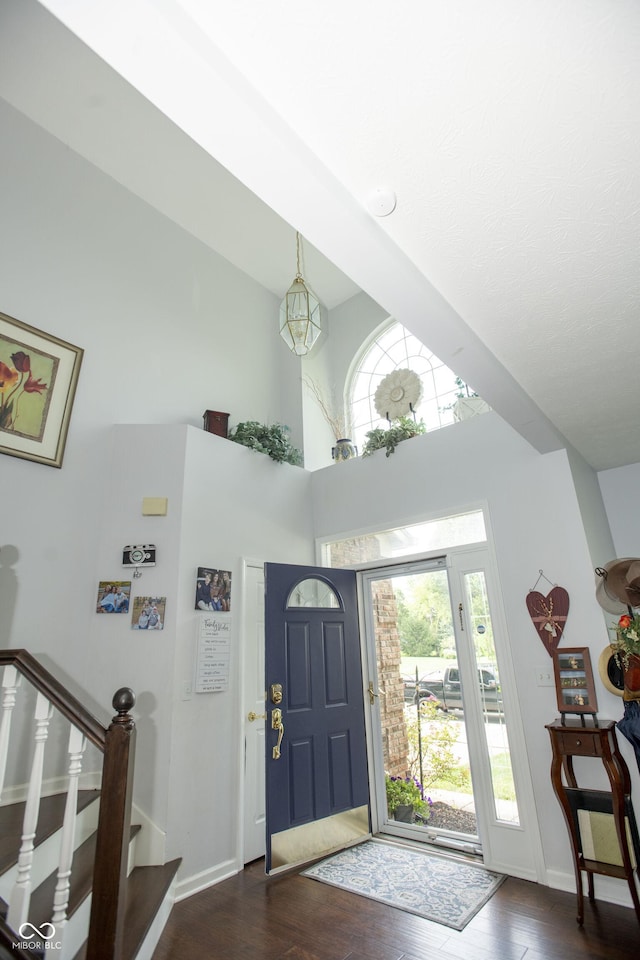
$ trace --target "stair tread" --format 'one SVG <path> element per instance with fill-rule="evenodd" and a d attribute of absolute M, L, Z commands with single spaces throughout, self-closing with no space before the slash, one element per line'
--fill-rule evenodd
<path fill-rule="evenodd" d="M 96 841 L 97 834 L 95 832 L 76 849 L 73 857 L 67 913 L 69 919 L 90 893 L 92 888 Z M 57 870 L 51 873 L 33 892 L 31 899 L 29 913 L 36 925 L 51 920 L 53 902 L 57 880 Z M 140 825 L 132 825 L 130 829 L 130 842 L 141 829 Z"/>
<path fill-rule="evenodd" d="M 122 956 L 124 960 L 133 960 L 138 952 L 181 863 L 181 857 L 162 865 L 136 867 L 127 879 L 126 894 L 126 907 Z M 86 942 L 75 956 L 73 960 L 86 960 Z"/>
<path fill-rule="evenodd" d="M 0 807 L 0 874 L 17 864 L 20 847 L 26 801 Z M 41 798 L 37 829 L 34 844 L 38 845 L 56 832 L 62 826 L 67 793 L 63 793 Z M 99 790 L 82 790 L 78 792 L 77 812 L 81 811 L 99 796 Z"/>
<path fill-rule="evenodd" d="M 135 957 L 166 894 L 169 889 L 181 863 L 181 857 L 161 866 L 138 867 L 133 870 L 127 882 L 127 903 L 124 930 L 123 955 L 126 959 Z"/>

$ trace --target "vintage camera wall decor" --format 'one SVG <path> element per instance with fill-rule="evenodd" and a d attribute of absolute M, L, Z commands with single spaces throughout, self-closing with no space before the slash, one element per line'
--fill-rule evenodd
<path fill-rule="evenodd" d="M 142 545 L 128 545 L 123 548 L 123 557 L 122 562 L 123 566 L 131 566 L 135 567 L 142 566 L 155 566 L 156 562 L 156 548 L 154 544 L 144 544 Z"/>

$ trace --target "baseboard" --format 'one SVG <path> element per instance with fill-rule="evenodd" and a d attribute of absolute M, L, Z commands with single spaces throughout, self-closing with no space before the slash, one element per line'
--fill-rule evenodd
<path fill-rule="evenodd" d="M 136 837 L 135 856 L 135 866 L 160 865 L 166 863 L 166 833 L 151 820 L 134 802 L 132 806 L 131 823 L 141 825 L 142 829 Z"/>
<path fill-rule="evenodd" d="M 227 879 L 239 873 L 244 867 L 237 859 L 227 861 L 187 878 L 183 878 L 176 885 L 175 901 L 178 902 Z"/>
<path fill-rule="evenodd" d="M 494 860 L 489 863 L 485 862 L 482 865 L 488 870 L 531 882 L 537 883 L 539 880 L 537 872 L 533 869 L 527 869 L 515 868 L 512 863 L 501 863 L 500 861 Z"/>
<path fill-rule="evenodd" d="M 602 875 L 594 875 L 594 891 L 596 900 L 600 900 L 622 906 L 633 908 L 633 904 L 627 882 L 623 879 L 613 878 Z M 546 885 L 552 888 L 575 894 L 576 890 L 575 874 L 550 870 L 546 870 Z M 586 881 L 584 885 L 585 895 L 585 905 L 589 902 L 586 893 Z"/>
<path fill-rule="evenodd" d="M 41 797 L 67 793 L 69 782 L 68 774 L 43 780 L 40 792 Z M 5 787 L 2 796 L 2 807 L 26 801 L 28 795 L 29 783 L 24 783 Z M 81 774 L 78 780 L 79 790 L 99 790 L 101 785 L 101 771 L 97 770 Z"/>
<path fill-rule="evenodd" d="M 79 789 L 84 790 L 100 790 L 102 781 L 102 769 L 98 769 L 93 771 L 89 771 L 80 775 L 79 780 Z M 66 792 L 66 785 L 64 789 Z"/>

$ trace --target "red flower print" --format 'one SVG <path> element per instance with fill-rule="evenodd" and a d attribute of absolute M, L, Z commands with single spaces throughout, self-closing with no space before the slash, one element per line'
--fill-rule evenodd
<path fill-rule="evenodd" d="M 10 356 L 16 370 L 21 373 L 30 372 L 30 357 L 21 350 Z"/>
<path fill-rule="evenodd" d="M 47 385 L 39 379 L 34 379 L 30 374 L 28 378 L 24 385 L 24 391 L 28 393 L 42 393 L 46 388 L 47 390 Z"/>

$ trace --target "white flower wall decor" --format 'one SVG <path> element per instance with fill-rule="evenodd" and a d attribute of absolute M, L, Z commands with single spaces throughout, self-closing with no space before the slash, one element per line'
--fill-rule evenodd
<path fill-rule="evenodd" d="M 423 390 L 422 383 L 417 373 L 409 369 L 396 369 L 386 376 L 377 388 L 374 399 L 375 407 L 379 416 L 391 421 L 413 412 L 420 402 Z"/>

